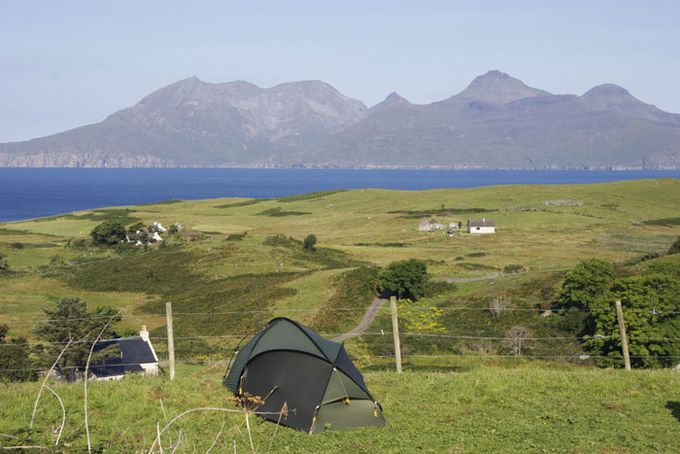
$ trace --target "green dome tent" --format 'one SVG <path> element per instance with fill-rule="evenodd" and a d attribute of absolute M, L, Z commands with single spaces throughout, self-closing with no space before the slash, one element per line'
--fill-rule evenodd
<path fill-rule="evenodd" d="M 277 414 L 286 402 L 289 411 L 287 417 L 281 424 L 311 433 L 318 433 L 327 430 L 339 430 L 367 426 L 385 426 L 381 405 L 371 397 L 361 374 L 348 357 L 343 344 L 327 340 L 305 326 L 286 318 L 275 318 L 269 322 L 265 329 L 254 336 L 238 353 L 224 381 L 225 386 L 237 396 L 249 395 L 262 397 L 266 403 L 257 408 L 257 412 L 268 413 L 262 417 L 275 421 L 279 419 Z"/>

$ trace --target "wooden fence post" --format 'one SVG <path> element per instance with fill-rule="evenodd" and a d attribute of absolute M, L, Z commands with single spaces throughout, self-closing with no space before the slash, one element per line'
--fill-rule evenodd
<path fill-rule="evenodd" d="M 167 337 L 167 341 L 169 361 L 169 376 L 170 380 L 174 380 L 175 376 L 175 361 L 174 342 L 173 327 L 172 306 L 172 302 L 166 302 L 166 315 Z"/>
<path fill-rule="evenodd" d="M 622 304 L 620 300 L 616 300 L 615 304 L 617 315 L 618 324 L 620 333 L 625 370 L 631 371 L 630 354 L 629 356 L 628 342 L 625 327 L 622 308 Z"/>
<path fill-rule="evenodd" d="M 393 337 L 395 357 L 396 361 L 396 367 L 397 373 L 402 373 L 402 363 L 400 343 L 398 320 L 398 314 L 396 297 L 391 295 L 390 300 L 390 304 L 392 324 Z"/>

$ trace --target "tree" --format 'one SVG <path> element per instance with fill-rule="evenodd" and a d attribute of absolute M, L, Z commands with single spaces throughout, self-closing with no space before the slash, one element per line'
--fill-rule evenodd
<path fill-rule="evenodd" d="M 91 232 L 91 236 L 95 245 L 102 246 L 113 246 L 126 240 L 126 229 L 120 222 L 112 221 L 107 221 L 95 227 Z"/>
<path fill-rule="evenodd" d="M 614 268 L 612 264 L 598 259 L 594 259 L 582 262 L 568 272 L 562 286 L 562 289 L 558 297 L 558 305 L 564 308 L 587 308 L 601 295 L 608 290 L 613 278 L 613 272 Z"/>
<path fill-rule="evenodd" d="M 677 313 L 680 307 L 677 297 L 680 293 L 680 280 L 673 276 L 661 274 L 650 274 L 619 279 L 613 282 L 609 291 L 604 293 L 589 306 L 588 338 L 583 345 L 592 352 L 605 357 L 600 363 L 605 366 L 623 366 L 619 331 L 613 302 L 618 300 L 622 302 L 632 364 L 638 367 L 648 367 L 669 366 L 675 363 L 671 357 L 680 357 L 680 341 L 677 334 L 680 330 L 680 318 Z"/>
<path fill-rule="evenodd" d="M 0 251 L 0 272 L 9 270 L 9 265 L 7 260 L 6 257 L 2 251 Z"/>
<path fill-rule="evenodd" d="M 314 234 L 310 234 L 305 237 L 305 238 L 303 242 L 303 247 L 305 250 L 314 251 L 316 248 L 317 239 L 315 235 Z"/>
<path fill-rule="evenodd" d="M 531 348 L 531 338 L 534 334 L 528 328 L 521 326 L 512 326 L 505 334 L 504 338 L 501 345 L 504 350 L 516 356 L 521 356 L 523 352 Z"/>
<path fill-rule="evenodd" d="M 37 375 L 30 358 L 30 350 L 28 345 L 26 339 L 22 337 L 10 339 L 7 338 L 8 330 L 7 325 L 0 325 L 0 381 L 24 381 L 36 379 Z"/>
<path fill-rule="evenodd" d="M 669 249 L 668 254 L 676 254 L 680 253 L 680 237 L 678 237 L 678 239 L 673 243 Z"/>
<path fill-rule="evenodd" d="M 107 307 L 99 308 L 93 312 L 88 312 L 86 302 L 76 297 L 65 297 L 56 302 L 56 308 L 43 310 L 48 320 L 40 324 L 34 329 L 34 333 L 41 339 L 47 343 L 42 353 L 46 364 L 52 364 L 70 338 L 75 342 L 62 356 L 58 364 L 62 371 L 69 373 L 69 378 L 74 378 L 75 369 L 85 365 L 91 345 L 107 323 L 111 322 L 102 335 L 102 339 L 117 337 L 112 324 L 122 319 L 113 309 Z"/>
<path fill-rule="evenodd" d="M 381 293 L 388 292 L 394 294 L 399 298 L 405 297 L 416 300 L 423 295 L 424 289 L 424 285 L 428 279 L 426 264 L 420 260 L 414 259 L 409 259 L 390 263 L 385 270 L 380 273 L 378 279 L 378 289 Z"/>

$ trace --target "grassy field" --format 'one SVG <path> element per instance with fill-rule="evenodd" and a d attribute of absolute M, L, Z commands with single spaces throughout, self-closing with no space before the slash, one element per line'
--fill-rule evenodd
<path fill-rule="evenodd" d="M 593 370 L 581 368 L 559 368 L 535 364 L 470 366 L 462 364 L 453 372 L 407 371 L 401 376 L 389 371 L 367 372 L 366 377 L 370 389 L 383 406 L 388 427 L 379 429 L 361 429 L 348 432 L 332 432 L 311 436 L 285 428 L 278 430 L 274 439 L 275 424 L 256 419 L 252 427 L 257 452 L 267 452 L 271 442 L 271 452 L 359 452 L 364 453 L 387 452 L 615 452 L 620 453 L 677 452 L 680 441 L 680 374 L 669 371 L 639 371 Z M 91 383 L 89 393 L 90 422 L 93 446 L 107 452 L 146 452 L 154 441 L 157 422 L 164 426 L 161 399 L 169 420 L 187 409 L 210 406 L 235 409 L 220 381 L 222 369 L 185 367 L 180 369 L 177 380 L 128 378 L 121 382 Z M 0 446 L 11 446 L 19 441 L 53 447 L 55 440 L 53 429 L 61 420 L 61 410 L 53 396 L 46 394 L 41 401 L 33 433 L 27 430 L 38 384 L 30 383 L 0 386 L 0 433 L 23 437 L 17 440 L 0 436 Z M 243 414 L 192 413 L 173 425 L 170 434 L 174 441 L 183 432 L 182 452 L 205 452 L 225 421 L 224 429 L 213 452 L 233 452 L 234 443 L 238 452 L 248 452 Z M 82 384 L 56 385 L 55 389 L 65 400 L 67 415 L 63 438 L 65 452 L 81 452 L 85 446 Z M 170 438 L 162 437 L 167 447 Z"/>
<path fill-rule="evenodd" d="M 231 335 L 235 338 L 179 342 L 178 349 L 187 356 L 206 358 L 223 355 L 237 342 L 238 335 L 255 331 L 273 316 L 291 316 L 329 334 L 350 329 L 373 298 L 370 279 L 374 272 L 351 272 L 360 268 L 373 269 L 398 259 L 415 258 L 425 260 L 434 278 L 469 278 L 491 276 L 492 280 L 462 283 L 422 302 L 443 308 L 469 306 L 481 309 L 499 294 L 510 299 L 514 308 L 534 309 L 550 305 L 564 272 L 583 259 L 595 257 L 620 263 L 646 254 L 664 252 L 680 233 L 680 225 L 675 221 L 680 207 L 680 180 L 667 179 L 588 185 L 539 185 L 417 191 L 360 190 L 315 193 L 270 200 L 227 199 L 173 202 L 102 209 L 26 221 L 0 224 L 0 249 L 7 256 L 12 272 L 0 275 L 0 322 L 10 323 L 10 334 L 32 337 L 33 320 L 40 319 L 42 310 L 64 295 L 83 297 L 93 307 L 107 305 L 122 310 L 121 331 L 131 331 L 148 324 L 163 352 L 164 301 L 174 301 L 177 334 L 182 337 Z M 77 240 L 87 240 L 91 228 L 106 220 L 117 220 L 128 225 L 138 222 L 181 223 L 192 234 L 182 241 L 171 240 L 167 247 L 121 253 L 79 245 Z M 529 325 L 537 334 L 564 334 L 552 321 L 539 319 L 536 314 L 495 321 L 481 311 L 463 313 L 446 310 L 444 321 L 448 333 L 460 335 L 501 335 L 513 322 Z M 418 222 L 434 215 L 441 222 L 464 222 L 469 218 L 492 217 L 497 221 L 498 234 L 480 237 L 461 233 L 449 238 L 442 232 L 417 232 Z M 436 352 L 485 352 L 489 348 L 472 341 L 438 346 Z M 554 342 L 537 352 L 575 354 L 579 346 Z M 380 339 L 352 341 L 357 351 L 383 352 Z M 320 241 L 317 252 L 303 251 L 300 239 L 313 232 Z M 501 272 L 507 265 L 522 265 L 528 272 L 505 276 Z M 406 347 L 413 353 L 419 342 L 409 342 Z M 378 326 L 386 329 L 386 317 L 380 317 Z"/>

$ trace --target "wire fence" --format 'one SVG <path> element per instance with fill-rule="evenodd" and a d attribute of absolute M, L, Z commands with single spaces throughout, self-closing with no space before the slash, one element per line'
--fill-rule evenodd
<path fill-rule="evenodd" d="M 583 353 L 575 354 L 500 354 L 489 352 L 477 353 L 447 351 L 422 353 L 416 352 L 406 352 L 403 358 L 479 358 L 540 359 L 553 360 L 562 359 L 577 360 L 607 358 L 606 356 Z M 404 331 L 399 335 L 405 339 L 416 338 L 453 343 L 457 341 L 501 342 L 518 340 L 517 336 L 482 335 L 478 333 L 466 333 L 447 331 L 426 332 L 414 331 Z M 584 341 L 596 339 L 605 340 L 620 340 L 620 335 L 568 336 L 525 336 L 521 337 L 521 341 L 535 343 L 559 341 L 580 343 Z M 272 309 L 264 310 L 174 312 L 173 315 L 181 319 L 195 317 L 239 316 L 273 314 Z M 111 315 L 92 315 L 92 316 L 73 318 L 49 318 L 18 320 L 3 320 L 0 324 L 10 324 L 37 325 L 47 323 L 72 322 L 80 322 L 111 319 Z M 253 336 L 256 332 L 243 332 L 239 333 L 182 335 L 173 337 L 175 342 L 202 340 L 241 340 Z M 298 308 L 286 309 L 285 313 L 318 313 L 320 310 L 339 313 L 364 313 L 368 310 L 364 307 L 338 307 L 334 308 Z M 581 313 L 593 312 L 583 308 L 525 308 L 509 307 L 502 310 L 506 312 L 534 313 L 539 314 L 548 311 L 555 313 L 574 311 Z M 409 309 L 452 311 L 480 311 L 492 313 L 491 307 L 461 306 L 424 306 L 408 305 Z M 20 342 L 13 341 L 0 344 L 0 348 L 9 348 L 19 346 L 37 347 L 62 346 L 70 343 L 66 341 L 30 341 Z M 134 312 L 120 314 L 128 321 L 158 321 L 159 316 L 165 317 L 166 313 Z M 633 335 L 628 337 L 630 342 L 680 342 L 680 337 L 654 337 Z M 369 339 L 379 337 L 391 338 L 391 334 L 381 330 L 352 333 L 351 337 L 357 339 Z M 669 355 L 630 355 L 634 359 L 675 359 L 680 357 Z M 151 336 L 149 340 L 162 345 L 168 342 L 168 336 Z M 377 359 L 395 358 L 392 354 L 364 354 L 365 357 Z M 646 309 L 653 314 L 680 314 L 680 311 L 670 311 L 658 309 Z M 319 332 L 324 337 L 333 338 L 348 334 L 337 332 Z M 0 366 L 1 371 L 39 371 L 45 368 L 4 369 Z M 88 338 L 69 342 L 72 344 L 87 344 L 92 342 Z M 384 305 L 374 309 L 376 313 L 390 309 Z M 195 358 L 181 358 L 196 363 Z M 378 353 L 386 348 L 377 348 Z M 208 363 L 216 364 L 214 360 Z"/>

